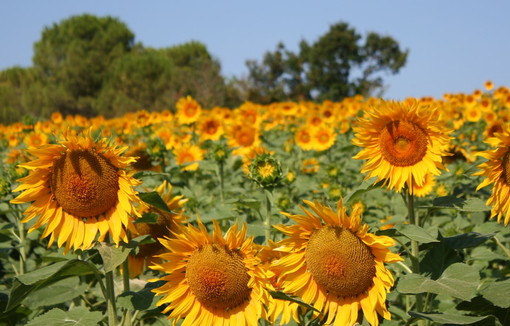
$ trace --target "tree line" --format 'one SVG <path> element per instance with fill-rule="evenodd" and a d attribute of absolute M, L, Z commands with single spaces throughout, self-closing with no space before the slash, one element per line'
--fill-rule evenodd
<path fill-rule="evenodd" d="M 235 107 L 246 101 L 264 104 L 277 101 L 302 100 L 321 101 L 327 99 L 335 101 L 357 94 L 372 95 L 384 90 L 383 76 L 388 73 L 395 74 L 405 65 L 408 54 L 392 37 L 370 32 L 364 37 L 343 21 L 330 26 L 330 30 L 312 43 L 302 40 L 297 53 L 288 50 L 283 43 L 279 43 L 274 51 L 267 51 L 261 60 L 247 60 L 248 75 L 244 77 L 226 77 L 222 75 L 220 63 L 201 42 L 193 41 L 164 48 L 151 48 L 135 42 L 135 35 L 120 19 L 109 16 L 102 17 L 86 14 L 71 17 L 44 29 L 40 39 L 35 43 L 32 67 L 13 67 L 0 71 L 0 123 L 12 123 L 24 116 L 47 117 L 56 110 L 64 114 L 78 114 L 88 117 L 99 115 L 110 117 L 118 116 L 127 112 L 145 109 L 150 111 L 173 110 L 176 102 L 180 97 L 190 95 L 206 107 Z"/>

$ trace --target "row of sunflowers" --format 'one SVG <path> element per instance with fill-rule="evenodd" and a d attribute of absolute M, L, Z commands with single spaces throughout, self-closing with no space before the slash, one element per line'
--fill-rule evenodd
<path fill-rule="evenodd" d="M 83 325 L 152 325 L 168 323 L 183 325 L 431 325 L 436 324 L 509 325 L 510 299 L 504 292 L 510 289 L 510 233 L 505 227 L 510 219 L 510 89 L 486 82 L 483 89 L 467 94 L 445 94 L 442 99 L 427 98 L 393 101 L 355 96 L 339 102 L 286 102 L 263 105 L 248 102 L 234 109 L 217 107 L 206 109 L 191 97 L 180 98 L 174 111 L 152 112 L 143 110 L 115 118 L 52 115 L 50 120 L 27 119 L 11 125 L 0 125 L 0 155 L 4 168 L 0 173 L 0 261 L 3 267 L 0 282 L 1 323 L 10 325 L 54 323 L 80 317 Z"/>

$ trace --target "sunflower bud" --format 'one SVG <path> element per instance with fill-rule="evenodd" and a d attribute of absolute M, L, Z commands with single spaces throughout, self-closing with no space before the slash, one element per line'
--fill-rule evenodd
<path fill-rule="evenodd" d="M 256 182 L 260 187 L 268 189 L 278 187 L 282 181 L 283 175 L 280 162 L 274 157 L 267 153 L 262 154 L 257 156 L 252 162 L 249 168 L 250 174 L 250 178 Z"/>

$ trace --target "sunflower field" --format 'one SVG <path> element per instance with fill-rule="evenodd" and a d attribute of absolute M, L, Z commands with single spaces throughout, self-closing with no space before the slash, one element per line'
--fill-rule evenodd
<path fill-rule="evenodd" d="M 47 120 L 28 118 L 10 125 L 0 125 L 0 312 L 0 325 L 379 325 L 510 325 L 510 204 L 510 89 L 486 82 L 483 89 L 467 94 L 446 94 L 441 98 L 409 98 L 402 101 L 387 101 L 377 98 L 350 97 L 338 102 L 282 102 L 263 105 L 247 102 L 235 108 L 204 108 L 192 97 L 182 97 L 173 108 L 158 112 L 143 110 L 112 119 L 55 113 Z"/>

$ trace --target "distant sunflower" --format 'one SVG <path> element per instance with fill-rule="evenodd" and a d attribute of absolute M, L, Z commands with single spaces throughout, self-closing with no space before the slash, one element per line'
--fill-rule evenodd
<path fill-rule="evenodd" d="M 335 325 L 352 325 L 356 323 L 360 308 L 370 325 L 379 325 L 377 313 L 388 320 L 391 316 L 386 307 L 386 296 L 395 280 L 383 264 L 402 260 L 400 256 L 389 251 L 388 247 L 393 246 L 395 242 L 392 238 L 368 233 L 368 225 L 361 225 L 359 210 L 354 210 L 349 218 L 341 200 L 337 204 L 337 212 L 316 202 L 305 201 L 315 214 L 303 208 L 306 215 L 298 215 L 284 214 L 299 224 L 290 226 L 282 225 L 274 226 L 289 237 L 280 241 L 276 249 L 288 253 L 273 264 L 273 268 L 281 268 L 281 285 L 284 292 L 297 296 L 321 312 L 319 318 L 328 325 L 334 322 Z"/>
<path fill-rule="evenodd" d="M 252 238 L 246 239 L 246 224 L 238 231 L 237 223 L 231 227 L 223 237 L 218 223 L 213 221 L 214 229 L 211 236 L 204 225 L 199 221 L 198 228 L 191 225 L 181 228 L 179 233 L 175 233 L 175 238 L 163 238 L 159 241 L 170 251 L 158 256 L 167 262 L 150 267 L 168 274 L 160 278 L 165 284 L 152 291 L 158 295 L 163 295 L 156 305 L 169 304 L 163 309 L 164 313 L 170 312 L 168 319 L 184 319 L 182 325 L 258 325 L 258 321 L 263 315 L 263 307 L 267 302 L 267 294 L 264 288 L 266 275 L 260 264 L 260 260 L 255 256 L 257 251 Z"/>
<path fill-rule="evenodd" d="M 425 180 L 425 181 L 421 187 L 416 184 L 413 185 L 413 194 L 418 197 L 422 197 L 426 196 L 432 192 L 436 184 L 436 177 L 430 173 L 426 175 Z"/>
<path fill-rule="evenodd" d="M 112 241 L 117 244 L 121 241 L 128 241 L 125 229 L 133 229 L 132 219 L 139 215 L 133 203 L 139 201 L 133 188 L 140 182 L 131 177 L 124 169 L 136 160 L 132 157 L 122 157 L 121 153 L 127 149 L 109 145 L 105 139 L 94 141 L 89 134 L 83 137 L 66 135 L 58 144 L 52 144 L 27 150 L 38 159 L 19 165 L 30 171 L 29 175 L 18 180 L 21 184 L 13 192 L 24 191 L 10 202 L 17 204 L 33 202 L 24 212 L 23 224 L 37 217 L 37 222 L 28 230 L 30 232 L 46 224 L 42 237 L 50 236 L 49 246 L 58 238 L 57 243 L 60 248 L 66 242 L 65 252 L 72 248 L 77 249 L 86 249 L 92 246 L 98 232 L 101 242 L 109 232 Z"/>
<path fill-rule="evenodd" d="M 301 149 L 306 151 L 314 149 L 314 144 L 312 132 L 310 131 L 311 127 L 311 125 L 304 125 L 300 127 L 299 127 L 296 132 L 294 137 L 296 143 Z"/>
<path fill-rule="evenodd" d="M 424 183 L 427 172 L 438 176 L 442 167 L 442 156 L 447 155 L 446 150 L 450 139 L 439 117 L 439 113 L 435 108 L 421 105 L 415 101 L 406 102 L 384 102 L 366 113 L 368 117 L 359 119 L 357 126 L 353 128 L 356 133 L 352 143 L 363 148 L 354 158 L 367 160 L 360 171 L 367 174 L 366 179 L 376 177 L 378 181 L 384 180 L 385 185 L 390 189 L 401 190 L 405 184 L 416 184 L 421 187 Z"/>
<path fill-rule="evenodd" d="M 203 151 L 199 146 L 195 145 L 187 144 L 183 144 L 173 149 L 177 164 L 181 166 L 183 171 L 196 171 L 199 167 L 199 161 L 203 160 Z"/>
<path fill-rule="evenodd" d="M 478 153 L 478 155 L 487 159 L 488 161 L 479 165 L 480 171 L 473 174 L 486 177 L 477 188 L 478 190 L 488 185 L 493 184 L 492 194 L 487 201 L 487 205 L 492 207 L 491 212 L 491 218 L 497 217 L 497 221 L 501 223 L 502 219 L 505 226 L 510 222 L 510 124 L 504 124 L 502 132 L 495 133 L 493 137 L 487 139 L 486 143 L 496 148 Z"/>
<path fill-rule="evenodd" d="M 334 145 L 336 138 L 336 134 L 333 128 L 324 126 L 316 129 L 313 134 L 313 142 L 312 148 L 317 151 L 322 151 L 326 150 L 330 148 Z"/>
<path fill-rule="evenodd" d="M 199 118 L 202 112 L 202 108 L 198 102 L 190 96 L 188 96 L 179 99 L 176 104 L 177 111 L 176 115 L 177 119 L 180 124 L 190 124 L 196 122 Z"/>

